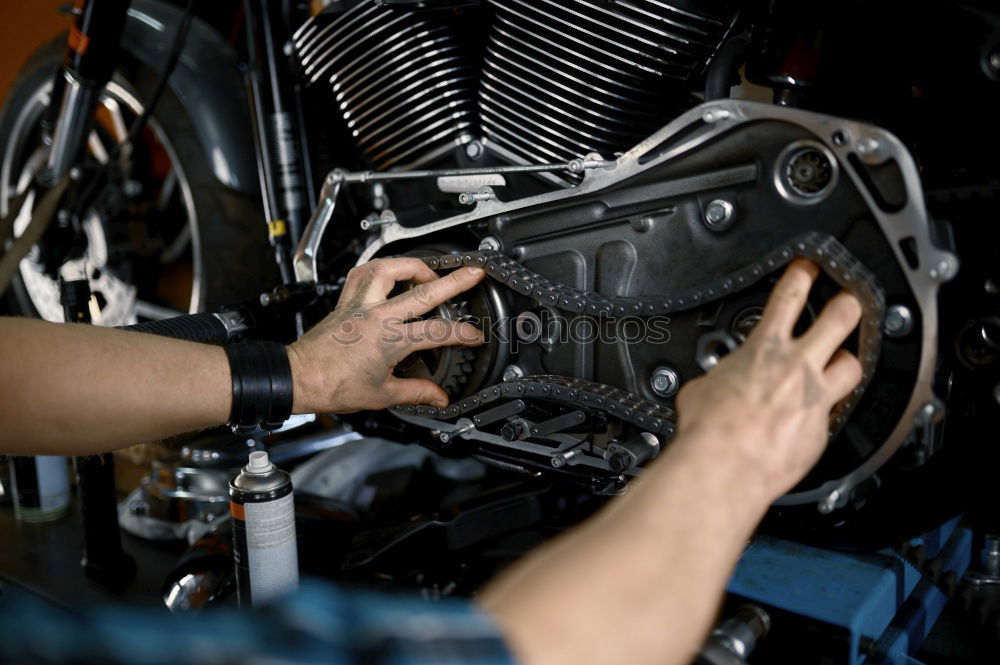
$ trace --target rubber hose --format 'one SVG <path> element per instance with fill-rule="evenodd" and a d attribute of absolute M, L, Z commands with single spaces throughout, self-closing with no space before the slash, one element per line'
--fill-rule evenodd
<path fill-rule="evenodd" d="M 226 327 L 217 317 L 209 313 L 197 313 L 160 320 L 119 327 L 123 330 L 140 332 L 178 339 L 216 345 L 225 345 L 229 339 Z"/>

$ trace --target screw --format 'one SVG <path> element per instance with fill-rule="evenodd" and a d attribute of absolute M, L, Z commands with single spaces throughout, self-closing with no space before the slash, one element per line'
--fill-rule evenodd
<path fill-rule="evenodd" d="M 955 268 L 952 261 L 948 259 L 941 259 L 929 272 L 929 276 L 933 279 L 941 281 L 947 281 L 953 276 Z"/>
<path fill-rule="evenodd" d="M 998 405 L 1000 405 L 1000 383 L 999 383 L 994 387 L 993 394 L 994 399 Z"/>
<path fill-rule="evenodd" d="M 904 337 L 912 331 L 914 323 L 913 316 L 909 308 L 903 305 L 892 305 L 887 309 L 884 324 L 884 330 L 887 336 L 891 338 L 899 338 Z"/>
<path fill-rule="evenodd" d="M 653 392 L 662 397 L 671 397 L 676 394 L 680 386 L 680 380 L 679 376 L 675 370 L 666 366 L 656 368 L 650 378 L 650 384 Z"/>
<path fill-rule="evenodd" d="M 834 490 L 817 504 L 818 509 L 821 514 L 830 514 L 837 506 L 837 504 L 841 496 L 841 492 L 838 490 Z"/>
<path fill-rule="evenodd" d="M 72 167 L 69 172 L 70 179 L 73 181 L 80 181 L 83 175 L 82 171 L 80 167 Z"/>
<path fill-rule="evenodd" d="M 913 418 L 916 426 L 920 427 L 939 422 L 943 417 L 945 412 L 945 408 L 942 402 L 938 399 L 934 398 L 924 404 Z"/>
<path fill-rule="evenodd" d="M 524 370 L 517 365 L 513 364 L 506 367 L 503 372 L 502 378 L 504 382 L 512 382 L 524 377 Z"/>
<path fill-rule="evenodd" d="M 553 456 L 550 460 L 551 467 L 560 468 L 566 465 L 570 459 L 574 458 L 579 454 L 579 450 L 575 448 Z"/>
<path fill-rule="evenodd" d="M 491 187 L 485 186 L 477 192 L 464 192 L 459 195 L 458 200 L 461 205 L 473 205 L 478 202 L 485 201 L 489 201 L 495 199 L 495 195 Z"/>
<path fill-rule="evenodd" d="M 282 51 L 284 55 L 289 56 L 293 55 L 294 51 L 293 45 L 290 41 L 286 41 L 282 47 Z"/>
<path fill-rule="evenodd" d="M 484 148 L 481 142 L 477 141 L 472 141 L 466 144 L 465 149 L 467 157 L 470 159 L 476 160 L 482 156 L 484 152 Z"/>
<path fill-rule="evenodd" d="M 481 240 L 478 249 L 482 251 L 500 251 L 502 246 L 499 240 L 492 236 L 487 236 Z"/>
<path fill-rule="evenodd" d="M 469 424 L 464 425 L 460 426 L 450 432 L 441 431 L 438 435 L 438 437 L 441 442 L 446 444 L 451 442 L 455 438 L 459 437 L 473 430 L 475 425 Z"/>
<path fill-rule="evenodd" d="M 735 209 L 733 204 L 726 200 L 718 199 L 710 202 L 705 210 L 704 216 L 704 220 L 708 228 L 714 231 L 722 231 L 728 229 L 733 224 Z"/>
<path fill-rule="evenodd" d="M 384 211 L 381 215 L 374 213 L 372 213 L 365 217 L 360 223 L 360 228 L 365 231 L 393 222 L 396 220 L 395 216 L 389 211 Z"/>
<path fill-rule="evenodd" d="M 873 155 L 878 151 L 880 144 L 878 140 L 872 137 L 866 137 L 859 140 L 857 146 L 857 153 L 863 156 Z"/>
<path fill-rule="evenodd" d="M 989 57 L 989 64 L 992 69 L 996 71 L 1000 71 L 1000 49 L 999 49 L 992 52 Z"/>

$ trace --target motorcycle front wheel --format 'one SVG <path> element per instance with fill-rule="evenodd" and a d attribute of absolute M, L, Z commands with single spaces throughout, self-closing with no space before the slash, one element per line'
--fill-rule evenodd
<path fill-rule="evenodd" d="M 254 296 L 275 283 L 277 275 L 259 202 L 220 183 L 213 173 L 190 116 L 168 85 L 135 146 L 125 147 L 111 169 L 119 169 L 112 181 L 111 205 L 95 205 L 77 220 L 85 238 L 85 266 L 92 293 L 90 308 L 94 324 L 116 326 L 188 312 L 207 311 Z M 8 215 L 12 199 L 27 187 L 45 161 L 48 151 L 41 125 L 51 101 L 53 85 L 63 54 L 65 40 L 59 37 L 41 48 L 26 64 L 7 96 L 0 119 L 0 216 Z M 130 125 L 143 110 L 160 75 L 124 55 L 117 72 L 102 92 L 95 111 L 94 129 L 87 140 L 87 160 L 93 167 L 106 166 L 116 144 L 123 141 Z M 7 294 L 7 304 L 12 313 L 55 321 L 63 321 L 56 269 L 50 255 L 53 234 L 47 233 L 22 261 Z M 15 235 L 20 234 L 30 218 L 34 195 L 30 193 L 15 223 Z"/>

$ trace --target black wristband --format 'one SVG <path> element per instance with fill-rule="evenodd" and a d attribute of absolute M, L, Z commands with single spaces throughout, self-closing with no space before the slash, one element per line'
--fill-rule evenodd
<path fill-rule="evenodd" d="M 292 390 L 293 386 L 290 365 L 285 347 L 281 343 L 268 341 L 248 341 L 225 346 L 232 377 L 232 406 L 228 423 L 234 432 L 248 432 L 259 426 L 268 429 L 276 429 L 291 415 L 293 400 Z"/>

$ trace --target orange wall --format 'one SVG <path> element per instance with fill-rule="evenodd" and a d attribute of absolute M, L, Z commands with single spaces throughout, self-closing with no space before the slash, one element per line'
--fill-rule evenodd
<path fill-rule="evenodd" d="M 67 29 L 70 23 L 70 18 L 57 13 L 56 9 L 62 5 L 67 4 L 66 0 L 1 0 L 0 5 L 0 98 L 5 98 L 8 90 L 16 77 L 18 70 L 34 51 L 51 38 Z"/>

